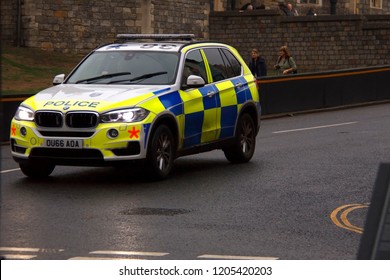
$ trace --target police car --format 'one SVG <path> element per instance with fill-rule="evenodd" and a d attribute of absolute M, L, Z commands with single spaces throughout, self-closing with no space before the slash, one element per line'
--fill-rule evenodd
<path fill-rule="evenodd" d="M 125 161 L 143 160 L 149 176 L 159 180 L 165 178 L 171 173 L 176 157 L 222 148 L 227 160 L 233 163 L 248 162 L 254 154 L 257 134 L 259 130 L 261 110 L 256 81 L 237 50 L 226 44 L 195 40 L 192 34 L 161 34 L 118 34 L 117 42 L 99 47 L 86 56 L 66 78 L 64 74 L 56 76 L 53 81 L 53 86 L 25 100 L 19 107 L 12 121 L 10 135 L 12 155 L 26 176 L 38 178 L 49 176 L 57 165 L 84 166 L 100 166 L 114 164 Z"/>

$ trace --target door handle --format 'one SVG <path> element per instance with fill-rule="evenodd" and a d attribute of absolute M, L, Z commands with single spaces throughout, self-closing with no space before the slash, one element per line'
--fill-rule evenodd
<path fill-rule="evenodd" d="M 207 95 L 210 99 L 212 97 L 217 93 L 215 91 L 209 91 L 207 94 Z"/>
<path fill-rule="evenodd" d="M 238 84 L 237 82 L 235 86 L 238 88 L 240 88 L 244 85 L 242 83 L 238 82 Z"/>

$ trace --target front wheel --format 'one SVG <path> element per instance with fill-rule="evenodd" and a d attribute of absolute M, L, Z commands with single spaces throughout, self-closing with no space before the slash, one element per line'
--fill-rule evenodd
<path fill-rule="evenodd" d="M 245 113 L 239 118 L 237 123 L 235 139 L 232 145 L 224 150 L 225 157 L 232 163 L 241 163 L 248 162 L 252 157 L 254 153 L 256 144 L 256 129 L 255 124 L 252 118 L 249 114 Z"/>
<path fill-rule="evenodd" d="M 173 167 L 174 160 L 174 156 L 175 144 L 173 135 L 170 129 L 165 125 L 160 125 L 153 134 L 150 145 L 149 145 L 147 161 L 148 169 L 150 173 L 150 178 L 155 180 L 159 180 L 164 179 L 168 177 Z"/>
<path fill-rule="evenodd" d="M 49 176 L 53 171 L 56 165 L 44 162 L 32 162 L 28 161 L 30 162 L 25 162 L 19 163 L 22 172 L 27 176 L 31 178 L 39 179 L 40 178 L 45 178 Z"/>

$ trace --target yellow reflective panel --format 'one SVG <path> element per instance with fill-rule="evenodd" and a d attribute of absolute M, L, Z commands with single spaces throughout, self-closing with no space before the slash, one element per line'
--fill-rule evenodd
<path fill-rule="evenodd" d="M 179 91 L 179 92 L 184 104 L 184 114 L 187 114 L 202 111 L 204 110 L 203 101 L 203 97 L 199 90 L 195 89 L 194 90 L 184 91 Z"/>
<path fill-rule="evenodd" d="M 219 92 L 220 99 L 221 103 L 221 107 L 229 106 L 237 104 L 237 98 L 233 83 L 229 80 L 221 83 L 217 83 L 216 86 L 218 88 Z"/>
<path fill-rule="evenodd" d="M 111 104 L 106 108 L 110 107 L 113 109 L 117 109 L 121 108 L 130 107 L 135 105 L 143 101 L 147 101 L 151 99 L 156 99 L 154 94 L 151 91 L 150 93 L 139 95 L 141 96 L 136 96 L 132 98 L 125 100 L 121 102 L 115 103 L 115 104 L 114 108 Z M 143 107 L 149 110 L 149 109 L 143 106 L 141 107 Z M 144 102 L 143 104 L 145 104 Z M 151 109 L 150 111 L 152 111 Z"/>
<path fill-rule="evenodd" d="M 216 108 L 216 115 L 217 125 L 216 130 L 217 128 L 216 133 L 216 139 L 219 139 L 221 130 L 221 108 L 219 107 L 220 108 Z"/>
<path fill-rule="evenodd" d="M 164 106 L 161 102 L 159 98 L 156 96 L 153 98 L 149 99 L 144 102 L 141 103 L 141 106 L 146 109 L 150 111 L 156 113 L 154 114 L 158 114 L 161 112 L 165 111 L 165 107 Z"/>
<path fill-rule="evenodd" d="M 179 142 L 178 144 L 179 148 L 182 148 L 183 146 L 184 133 L 185 125 L 185 115 L 178 115 L 180 116 L 176 116 L 177 124 L 178 122 L 179 136 Z"/>
<path fill-rule="evenodd" d="M 216 121 L 217 109 L 215 108 L 213 109 L 205 110 L 204 113 L 204 119 L 202 127 L 202 130 L 201 143 L 209 142 L 214 140 L 216 139 L 217 131 L 217 125 Z"/>
<path fill-rule="evenodd" d="M 244 77 L 247 82 L 248 82 L 248 86 L 252 96 L 253 101 L 258 102 L 259 102 L 259 96 L 256 84 L 252 75 L 245 75 Z"/>

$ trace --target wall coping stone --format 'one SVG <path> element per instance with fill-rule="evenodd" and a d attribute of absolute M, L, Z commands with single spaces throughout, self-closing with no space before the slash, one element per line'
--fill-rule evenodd
<path fill-rule="evenodd" d="M 312 22 L 329 22 L 350 21 L 360 21 L 365 20 L 365 16 L 359 15 L 319 15 L 317 16 L 301 16 L 287 17 L 283 16 L 280 20 L 281 23 Z"/>
<path fill-rule="evenodd" d="M 244 17 L 263 16 L 281 16 L 279 12 L 275 10 L 254 10 L 252 11 L 241 11 L 243 12 L 235 11 L 214 11 L 210 12 L 210 16 L 213 17 Z"/>

